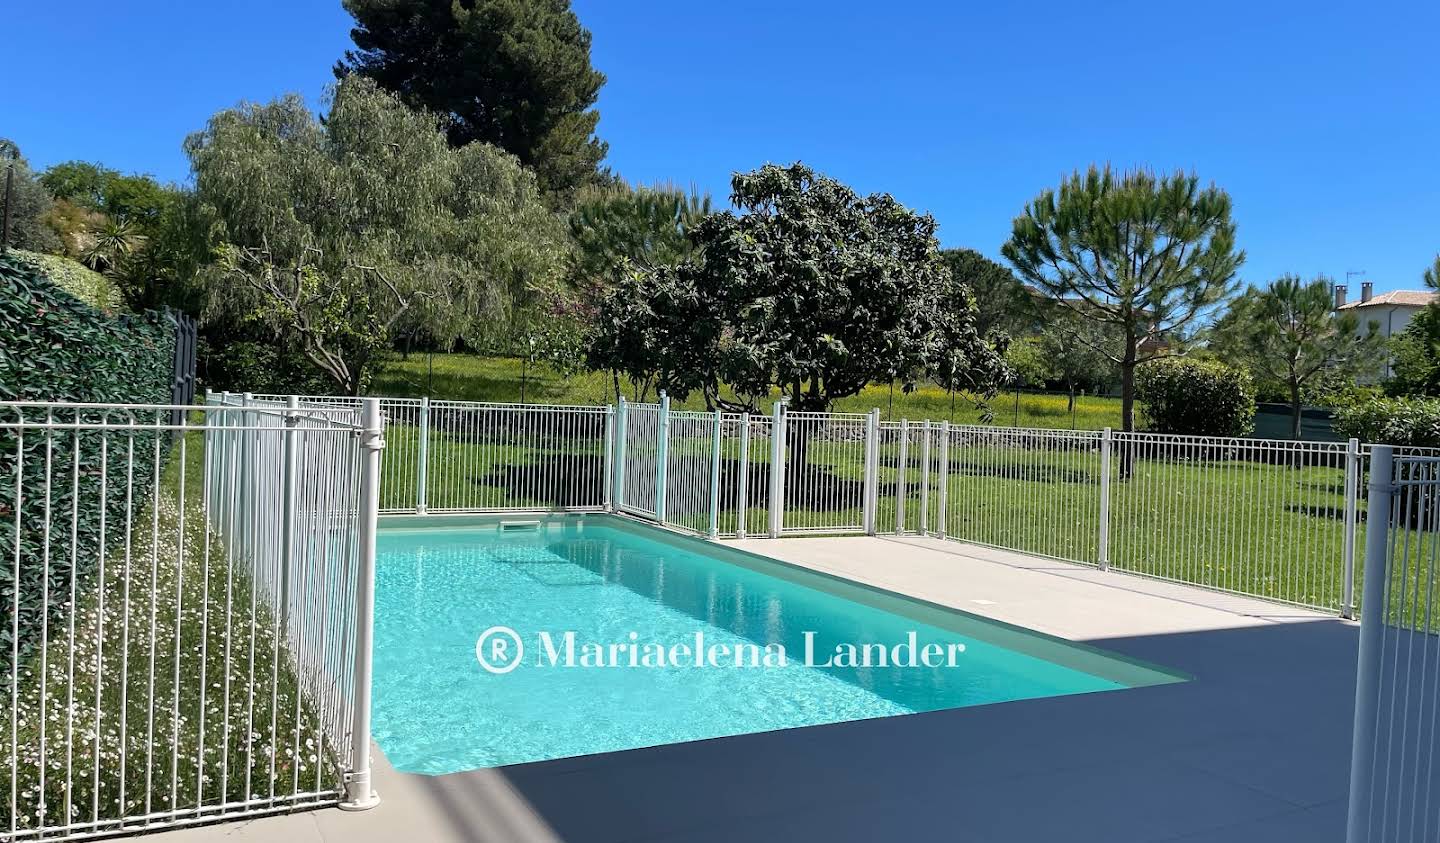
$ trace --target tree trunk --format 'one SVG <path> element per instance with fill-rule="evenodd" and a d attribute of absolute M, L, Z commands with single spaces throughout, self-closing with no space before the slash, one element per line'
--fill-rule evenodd
<path fill-rule="evenodd" d="M 1302 405 L 1299 384 L 1292 380 L 1290 384 L 1291 414 L 1291 440 L 1297 440 L 1301 439 L 1302 421 Z"/>
<path fill-rule="evenodd" d="M 1128 345 L 1125 357 L 1121 364 L 1122 431 L 1128 433 L 1134 431 L 1134 372 L 1136 364 L 1133 340 Z M 1118 452 L 1118 479 L 1127 480 L 1133 475 L 1133 442 L 1122 439 Z"/>
<path fill-rule="evenodd" d="M 1134 423 L 1134 377 L 1135 361 L 1131 358 L 1121 363 L 1122 430 L 1126 432 L 1133 432 L 1135 428 Z"/>

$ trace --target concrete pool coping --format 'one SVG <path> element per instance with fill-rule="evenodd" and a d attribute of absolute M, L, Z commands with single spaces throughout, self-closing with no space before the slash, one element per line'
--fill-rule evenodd
<path fill-rule="evenodd" d="M 1190 673 L 1195 681 L 1108 693 L 1041 699 L 748 735 L 432 777 L 395 772 L 377 751 L 376 787 L 382 804 L 365 814 L 322 810 L 167 832 L 167 840 L 292 840 L 697 841 L 746 839 L 1028 841 L 1343 840 L 1356 627 L 1331 616 L 1235 596 L 972 545 L 915 537 L 839 537 L 725 542 L 738 549 Z"/>

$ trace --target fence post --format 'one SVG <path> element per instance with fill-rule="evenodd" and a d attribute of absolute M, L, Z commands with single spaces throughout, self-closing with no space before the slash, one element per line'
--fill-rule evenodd
<path fill-rule="evenodd" d="M 768 531 L 771 538 L 778 538 L 783 528 L 785 468 L 785 427 L 784 400 L 776 400 L 772 411 L 771 454 L 769 493 Z"/>
<path fill-rule="evenodd" d="M 621 509 L 624 505 L 624 494 L 626 463 L 627 437 L 627 404 L 623 395 L 618 397 L 616 409 L 615 436 L 615 454 L 613 462 L 613 486 L 612 499 L 615 509 Z"/>
<path fill-rule="evenodd" d="M 297 426 L 300 420 L 298 412 L 299 402 L 298 396 L 290 395 L 287 399 L 287 409 L 283 418 L 282 462 L 283 466 L 282 490 L 280 580 L 280 635 L 283 640 L 287 632 L 289 615 L 290 584 L 295 540 L 295 517 L 298 468 Z"/>
<path fill-rule="evenodd" d="M 358 811 L 373 808 L 380 800 L 371 787 L 370 751 L 376 539 L 378 520 L 381 452 L 384 447 L 384 426 L 378 398 L 361 399 L 361 432 L 362 464 L 357 532 L 358 552 L 355 616 L 356 620 L 355 637 L 354 715 L 351 751 L 351 768 L 345 777 L 346 798 L 339 806 L 345 810 Z"/>
<path fill-rule="evenodd" d="M 255 541 L 254 508 L 254 495 L 256 464 L 256 431 L 249 428 L 254 427 L 254 414 L 246 408 L 240 414 L 241 456 L 239 470 L 241 493 L 239 501 L 242 521 L 240 544 L 244 555 L 248 558 L 253 553 Z M 242 394 L 241 406 L 247 408 L 253 403 L 253 393 L 247 392 Z"/>
<path fill-rule="evenodd" d="M 1371 451 L 1365 559 L 1353 732 L 1347 834 L 1348 843 L 1365 843 L 1369 838 L 1367 826 L 1370 816 L 1373 766 L 1377 731 L 1377 708 L 1379 704 L 1385 599 L 1389 570 L 1388 546 L 1394 485 L 1393 448 L 1376 444 Z"/>
<path fill-rule="evenodd" d="M 864 477 L 863 520 L 864 530 L 867 535 L 875 535 L 877 531 L 878 475 L 878 456 L 879 408 L 874 408 L 867 416 L 866 427 L 866 442 L 864 456 Z"/>
<path fill-rule="evenodd" d="M 1353 620 L 1355 607 L 1354 592 L 1356 550 L 1355 546 L 1358 516 L 1360 451 L 1358 438 L 1349 438 L 1347 445 L 1345 471 L 1344 533 L 1342 549 L 1343 570 L 1341 617 Z"/>
<path fill-rule="evenodd" d="M 722 434 L 722 418 L 721 413 L 718 409 L 714 412 L 710 478 L 709 513 L 709 537 L 713 539 L 718 536 L 720 489 L 721 444 Z"/>
<path fill-rule="evenodd" d="M 429 397 L 422 397 L 420 405 L 418 418 L 419 438 L 417 462 L 416 513 L 420 515 L 427 515 L 428 501 L 428 462 L 430 401 Z"/>
<path fill-rule="evenodd" d="M 741 434 L 740 439 L 739 462 L 739 476 L 737 480 L 737 519 L 736 539 L 745 539 L 748 514 L 748 488 L 750 469 L 749 463 L 750 437 L 750 413 L 741 413 L 740 422 Z"/>
<path fill-rule="evenodd" d="M 206 409 L 202 417 L 204 421 L 204 430 L 201 438 L 204 443 L 202 462 L 202 472 L 204 480 L 202 487 L 202 511 L 206 525 L 210 526 L 212 509 L 211 504 L 211 485 L 213 481 L 213 462 L 215 446 L 212 421 L 214 414 L 208 409 L 215 403 L 212 391 L 208 387 L 205 389 L 204 402 Z"/>
<path fill-rule="evenodd" d="M 657 428 L 656 489 L 655 502 L 657 522 L 663 525 L 667 523 L 668 442 L 668 437 L 670 422 L 670 398 L 662 391 L 660 395 L 660 407 Z"/>
<path fill-rule="evenodd" d="M 1100 470 L 1099 532 L 1097 549 L 1098 565 L 1101 571 L 1109 570 L 1110 513 L 1111 503 L 1111 486 L 1110 482 L 1113 438 L 1113 430 L 1107 426 L 1103 431 L 1101 441 Z"/>
<path fill-rule="evenodd" d="M 605 438 L 601 481 L 604 512 L 612 512 L 614 508 L 613 493 L 613 469 L 616 444 L 615 435 L 616 414 L 614 406 L 606 404 L 605 408 L 604 431 Z"/>
<path fill-rule="evenodd" d="M 896 535 L 905 534 L 905 524 L 908 470 L 908 421 L 902 417 L 900 424 L 900 441 L 898 459 L 898 469 L 896 483 Z"/>
<path fill-rule="evenodd" d="M 946 421 L 940 424 L 939 460 L 937 500 L 937 534 L 942 539 L 947 537 L 948 475 L 949 471 L 949 457 L 950 423 Z"/>
<path fill-rule="evenodd" d="M 923 536 L 929 536 L 928 523 L 928 517 L 930 474 L 931 423 L 928 419 L 923 422 L 921 484 L 919 522 L 919 534 Z"/>
<path fill-rule="evenodd" d="M 217 436 L 217 455 L 219 459 L 214 465 L 215 479 L 219 485 L 212 494 L 216 496 L 219 503 L 212 511 L 216 513 L 217 527 L 223 535 L 227 549 L 233 548 L 233 532 L 231 518 L 233 489 L 230 479 L 233 475 L 229 470 L 233 454 L 230 429 L 233 425 L 230 410 L 230 394 L 228 390 L 220 392 L 219 405 L 226 409 L 218 415 L 219 429 Z"/>

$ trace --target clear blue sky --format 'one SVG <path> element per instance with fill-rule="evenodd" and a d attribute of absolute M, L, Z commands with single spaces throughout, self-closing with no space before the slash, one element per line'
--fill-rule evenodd
<path fill-rule="evenodd" d="M 1420 273 L 1440 249 L 1440 9 L 1435 2 L 1347 4 L 1256 2 L 1131 3 L 789 0 L 700 3 L 651 0 L 574 0 L 580 19 L 594 34 L 593 62 L 609 77 L 599 104 L 612 167 L 631 180 L 692 182 L 723 200 L 731 171 L 800 159 L 865 191 L 886 191 L 938 218 L 943 244 L 971 246 L 995 257 L 1023 203 L 1072 169 L 1093 162 L 1190 169 L 1230 191 L 1247 261 L 1241 278 L 1259 283 L 1286 271 L 1342 277 L 1347 270 L 1367 270 L 1379 289 L 1418 288 Z M 181 182 L 189 177 L 180 142 L 213 112 L 241 100 L 266 100 L 293 89 L 317 100 L 348 40 L 349 20 L 336 0 L 75 1 L 15 4 L 5 12 L 6 68 L 0 127 L 38 167 L 78 157 Z"/>

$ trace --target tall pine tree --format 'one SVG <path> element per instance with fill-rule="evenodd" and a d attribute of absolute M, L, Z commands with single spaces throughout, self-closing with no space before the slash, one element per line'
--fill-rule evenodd
<path fill-rule="evenodd" d="M 593 135 L 600 116 L 593 106 L 606 77 L 590 65 L 591 34 L 580 25 L 567 0 L 344 0 L 344 6 L 357 21 L 351 35 L 356 45 L 334 68 L 338 78 L 354 73 L 370 77 L 413 107 L 422 107 L 446 118 L 449 143 L 457 147 L 478 139 L 511 152 L 537 173 L 541 189 L 563 198 L 594 178 L 608 146 Z"/>

